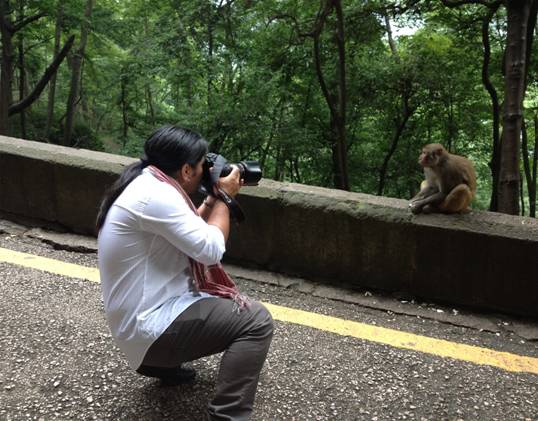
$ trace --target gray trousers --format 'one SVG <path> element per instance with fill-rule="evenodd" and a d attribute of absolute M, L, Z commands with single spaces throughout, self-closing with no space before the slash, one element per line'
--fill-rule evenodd
<path fill-rule="evenodd" d="M 171 367 L 178 366 L 182 363 L 225 351 L 220 364 L 215 395 L 208 407 L 208 420 L 248 420 L 252 410 L 260 372 L 266 358 L 273 334 L 273 320 L 266 308 L 258 302 L 250 301 L 250 307 L 237 312 L 233 300 L 221 298 L 206 298 L 198 301 L 187 308 L 150 347 L 146 354 L 142 364 L 146 366 L 161 367 Z"/>

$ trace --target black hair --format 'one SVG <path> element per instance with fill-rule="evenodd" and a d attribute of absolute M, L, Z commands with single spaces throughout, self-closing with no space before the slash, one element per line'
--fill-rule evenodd
<path fill-rule="evenodd" d="M 175 126 L 165 126 L 156 130 L 149 136 L 144 145 L 144 156 L 140 160 L 126 167 L 120 176 L 107 190 L 101 203 L 96 222 L 97 232 L 101 229 L 105 221 L 108 211 L 114 202 L 124 190 L 142 171 L 147 165 L 154 165 L 170 177 L 187 163 L 193 167 L 207 154 L 208 143 L 201 135 L 191 130 Z"/>

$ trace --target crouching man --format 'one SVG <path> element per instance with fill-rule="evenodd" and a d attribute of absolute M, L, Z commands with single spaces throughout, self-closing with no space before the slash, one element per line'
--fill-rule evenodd
<path fill-rule="evenodd" d="M 210 196 L 196 209 L 189 196 L 200 186 L 208 143 L 197 133 L 177 127 L 166 126 L 157 130 L 144 143 L 144 158 L 126 168 L 118 180 L 109 190 L 103 199 L 97 221 L 99 266 L 105 311 L 110 330 L 118 346 L 125 354 L 131 367 L 142 375 L 160 378 L 164 385 L 173 385 L 193 380 L 195 374 L 193 369 L 182 367 L 182 363 L 224 351 L 219 370 L 215 394 L 208 406 L 208 420 L 248 420 L 252 411 L 259 375 L 267 355 L 273 332 L 273 320 L 264 306 L 243 296 L 220 265 L 229 233 L 230 218 L 228 206 L 216 197 Z M 233 199 L 242 186 L 239 169 L 235 168 L 229 175 L 220 179 L 217 186 Z"/>

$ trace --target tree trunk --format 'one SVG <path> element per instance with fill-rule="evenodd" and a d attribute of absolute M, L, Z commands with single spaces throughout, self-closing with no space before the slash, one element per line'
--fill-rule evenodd
<path fill-rule="evenodd" d="M 284 170 L 285 158 L 282 156 L 284 155 L 283 151 L 283 147 L 282 145 L 278 145 L 275 160 L 275 170 L 273 178 L 276 181 L 282 181 L 284 177 Z"/>
<path fill-rule="evenodd" d="M 387 154 L 384 159 L 383 163 L 380 169 L 380 174 L 377 195 L 381 196 L 383 194 L 385 186 L 387 172 L 389 163 L 392 156 L 396 150 L 400 139 L 409 119 L 413 115 L 414 110 L 409 107 L 408 103 L 408 99 L 404 93 L 403 103 L 403 113 L 401 121 L 397 125 L 395 133 L 392 141 L 391 146 Z"/>
<path fill-rule="evenodd" d="M 275 136 L 275 132 L 280 128 L 284 110 L 285 106 L 285 102 L 283 97 L 280 97 L 279 102 L 275 105 L 275 109 L 273 111 L 271 121 L 271 129 L 265 146 L 263 147 L 260 162 L 262 169 L 265 165 L 268 154 Z"/>
<path fill-rule="evenodd" d="M 55 72 L 49 84 L 49 90 L 47 110 L 47 120 L 45 133 L 45 137 L 49 140 L 53 122 L 54 114 L 54 106 L 57 74 Z M 54 47 L 54 57 L 58 55 L 60 48 L 61 35 L 63 18 L 63 2 L 59 2 L 57 15 L 56 18 L 55 36 Z"/>
<path fill-rule="evenodd" d="M 12 89 L 13 67 L 13 47 L 12 43 L 13 27 L 9 19 L 8 13 L 10 5 L 8 0 L 0 0 L 0 30 L 2 42 L 2 56 L 0 76 L 0 134 L 5 135 L 9 135 L 9 107 L 12 102 Z"/>
<path fill-rule="evenodd" d="M 147 82 L 145 88 L 146 110 L 146 116 L 150 115 L 149 116 L 151 125 L 154 126 L 155 124 L 155 113 L 153 103 L 153 97 L 151 89 L 151 86 Z"/>
<path fill-rule="evenodd" d="M 402 115 L 400 120 L 396 122 L 396 126 L 390 149 L 386 155 L 379 171 L 379 181 L 377 194 L 381 196 L 384 192 L 386 181 L 386 176 L 390 160 L 397 148 L 400 139 L 409 119 L 412 115 L 414 111 L 409 105 L 409 101 L 411 94 L 411 84 L 404 80 L 403 79 L 402 104 Z M 401 61 L 395 44 L 392 38 L 392 32 L 389 18 L 387 14 L 385 14 L 385 23 L 386 29 L 389 39 L 389 43 L 393 57 L 398 64 Z"/>
<path fill-rule="evenodd" d="M 492 156 L 489 165 L 492 176 L 492 190 L 489 209 L 491 211 L 497 211 L 498 207 L 498 193 L 500 161 L 500 107 L 497 92 L 489 77 L 489 68 L 491 52 L 489 38 L 489 27 L 491 20 L 497 11 L 499 6 L 498 4 L 495 8 L 491 8 L 487 14 L 483 19 L 482 26 L 482 39 L 484 51 L 483 55 L 482 76 L 482 81 L 484 86 L 491 98 L 493 123 L 492 126 L 492 135 L 493 141 Z"/>
<path fill-rule="evenodd" d="M 294 178 L 295 182 L 300 183 L 302 182 L 302 179 L 299 168 L 299 159 L 300 158 L 296 157 L 292 159 L 291 160 L 292 174 L 294 174 Z"/>
<path fill-rule="evenodd" d="M 55 73 L 62 62 L 67 55 L 74 42 L 74 36 L 71 36 L 66 42 L 64 46 L 58 55 L 48 67 L 39 81 L 34 87 L 33 89 L 23 100 L 13 104 L 9 108 L 9 116 L 20 112 L 29 106 L 38 99 L 53 75 Z"/>
<path fill-rule="evenodd" d="M 337 189 L 350 190 L 347 162 L 346 117 L 346 108 L 347 96 L 345 74 L 345 48 L 344 25 L 341 4 L 340 0 L 327 0 L 323 4 L 317 19 L 313 33 L 314 47 L 314 59 L 316 72 L 321 89 L 330 111 L 330 124 L 331 136 L 330 145 L 332 149 L 334 185 Z M 337 18 L 336 25 L 336 30 L 334 38 L 338 50 L 337 71 L 337 77 L 335 83 L 337 91 L 336 95 L 329 92 L 321 66 L 320 39 L 322 30 L 328 16 L 335 8 Z"/>
<path fill-rule="evenodd" d="M 447 105 L 446 103 L 447 109 L 447 149 L 450 153 L 453 151 L 457 133 L 457 126 L 455 122 L 454 113 L 454 103 L 453 99 L 450 95 L 447 99 Z"/>
<path fill-rule="evenodd" d="M 122 113 L 122 144 L 125 149 L 128 133 L 128 126 L 127 93 L 127 80 L 126 82 L 127 77 L 125 73 L 123 73 L 120 78 L 121 90 L 121 98 L 120 98 Z"/>
<path fill-rule="evenodd" d="M 26 94 L 26 75 L 24 45 L 24 37 L 22 31 L 18 36 L 18 57 L 19 79 L 19 101 L 21 101 L 25 98 Z M 22 139 L 26 139 L 27 137 L 26 114 L 24 109 L 20 113 L 20 135 Z M 20 0 L 19 1 L 18 21 L 22 21 L 24 18 L 24 3 Z"/>
<path fill-rule="evenodd" d="M 346 69 L 345 56 L 345 43 L 344 20 L 341 2 L 340 0 L 333 0 L 333 4 L 336 12 L 337 20 L 337 26 L 335 36 L 338 52 L 337 70 L 338 78 L 338 97 L 339 111 L 337 120 L 338 138 L 337 148 L 338 154 L 338 170 L 336 174 L 339 187 L 344 190 L 350 190 L 347 154 L 346 123 L 347 101 Z"/>
<path fill-rule="evenodd" d="M 525 216 L 525 196 L 523 193 L 523 177 L 521 174 L 521 170 L 519 173 L 519 201 L 521 209 L 521 216 Z"/>
<path fill-rule="evenodd" d="M 25 98 L 21 100 L 16 104 L 12 104 L 12 86 L 14 66 L 14 56 L 12 43 L 14 34 L 29 24 L 39 19 L 45 15 L 45 12 L 41 12 L 35 15 L 20 19 L 13 23 L 10 18 L 11 11 L 9 1 L 7 0 L 0 0 L 0 28 L 2 51 L 2 55 L 0 75 L 0 134 L 9 135 L 9 116 L 16 113 L 20 112 L 32 104 L 37 98 L 41 92 L 40 85 L 44 80 L 48 81 L 50 77 L 49 70 L 55 71 L 63 59 L 63 57 L 58 61 L 55 60 L 49 67 L 32 92 Z"/>
<path fill-rule="evenodd" d="M 87 0 L 83 22 L 81 26 L 81 35 L 79 47 L 72 57 L 72 73 L 70 90 L 67 103 L 66 118 L 63 140 L 62 144 L 66 146 L 71 146 L 74 124 L 74 120 L 81 76 L 82 62 L 89 32 L 90 30 L 90 21 L 93 5 L 93 0 Z"/>
<path fill-rule="evenodd" d="M 529 203 L 529 216 L 534 217 L 536 216 L 536 193 L 537 181 L 536 176 L 538 161 L 538 142 L 537 144 L 538 136 L 538 115 L 534 114 L 534 141 L 533 156 L 531 161 L 529 152 L 528 141 L 528 133 L 526 129 L 525 121 L 523 121 L 522 134 L 522 156 L 525 176 L 527 187 Z"/>
<path fill-rule="evenodd" d="M 389 46 L 391 50 L 392 54 L 398 64 L 401 61 L 396 47 L 396 44 L 393 38 L 391 26 L 389 17 L 387 12 L 385 10 L 384 17 L 385 23 L 385 27 L 387 34 Z"/>
<path fill-rule="evenodd" d="M 519 215 L 519 189 L 520 183 L 519 164 L 520 140 L 526 68 L 527 27 L 529 19 L 531 0 L 514 0 L 506 3 L 507 13 L 507 38 L 505 70 L 505 97 L 503 121 L 503 132 L 501 148 L 501 159 L 498 210 L 503 213 Z"/>
<path fill-rule="evenodd" d="M 214 39 L 213 28 L 214 26 L 212 8 L 212 2 L 208 2 L 207 9 L 207 44 L 208 48 L 207 55 L 207 105 L 209 113 L 213 112 L 212 111 L 212 97 L 213 75 L 213 47 Z"/>
<path fill-rule="evenodd" d="M 522 152 L 527 188 L 529 203 L 529 216 L 536 217 L 536 176 L 538 151 L 537 146 L 538 117 L 535 112 L 534 117 L 534 124 L 535 134 L 534 139 L 533 158 L 531 162 L 528 149 L 528 133 L 525 124 L 525 119 L 522 120 L 523 125 L 522 130 Z M 531 56 L 535 30 L 537 21 L 538 7 L 538 0 L 533 0 L 531 6 L 527 30 L 526 64 L 525 79 L 525 93 L 527 86 L 529 69 L 531 65 Z"/>
<path fill-rule="evenodd" d="M 534 152 L 532 158 L 532 182 L 528 184 L 529 190 L 529 215 L 536 219 L 536 187 L 538 172 L 538 116 L 534 115 Z"/>
<path fill-rule="evenodd" d="M 528 147 L 528 134 L 526 124 L 523 118 L 522 125 L 522 136 L 521 141 L 522 157 L 525 177 L 527 185 L 529 196 L 529 202 L 530 204 L 530 199 L 533 180 L 532 180 L 530 160 L 529 156 Z M 522 187 L 521 196 L 523 196 L 523 189 Z M 522 199 L 520 203 L 524 203 Z M 524 214 L 524 210 L 522 210 L 522 214 Z M 523 179 L 521 185 L 523 186 Z"/>
<path fill-rule="evenodd" d="M 155 115 L 153 103 L 153 97 L 151 89 L 151 78 L 147 77 L 145 80 L 144 91 L 144 95 L 146 107 L 146 120 L 149 117 L 150 124 L 153 126 L 155 125 Z M 150 36 L 149 31 L 149 21 L 147 12 L 144 17 L 144 33 L 147 40 Z"/>

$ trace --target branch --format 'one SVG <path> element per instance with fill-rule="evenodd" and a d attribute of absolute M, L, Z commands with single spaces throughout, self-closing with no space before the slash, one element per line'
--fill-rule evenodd
<path fill-rule="evenodd" d="M 398 4 L 391 4 L 385 7 L 383 10 L 384 13 L 387 13 L 391 12 L 392 16 L 398 15 L 402 15 L 406 13 L 410 10 L 412 9 L 419 4 L 421 0 L 407 0 L 400 5 Z"/>
<path fill-rule="evenodd" d="M 401 62 L 396 45 L 393 38 L 392 34 L 392 30 L 390 20 L 388 13 L 384 13 L 385 24 L 386 28 L 389 46 L 391 50 L 393 56 L 398 64 Z"/>
<path fill-rule="evenodd" d="M 334 102 L 327 87 L 321 66 L 320 41 L 321 30 L 332 8 L 332 4 L 329 8 L 328 1 L 323 9 L 319 11 L 315 27 L 313 31 L 314 49 L 314 57 L 316 73 L 317 74 L 321 89 L 324 96 L 329 107 L 332 117 L 337 121 L 338 115 L 336 108 L 335 110 Z"/>
<path fill-rule="evenodd" d="M 491 53 L 489 38 L 489 30 L 490 22 L 496 12 L 498 7 L 490 10 L 483 18 L 482 27 L 482 37 L 483 49 L 482 80 L 484 85 L 486 89 L 490 95 L 493 103 L 498 105 L 497 93 L 489 77 L 489 68 Z"/>
<path fill-rule="evenodd" d="M 59 66 L 66 56 L 73 45 L 75 37 L 73 34 L 67 41 L 62 49 L 49 66 L 40 80 L 36 85 L 31 93 L 27 97 L 20 101 L 11 105 L 9 108 L 9 116 L 20 112 L 32 104 L 39 96 L 57 70 Z"/>
<path fill-rule="evenodd" d="M 444 5 L 451 8 L 456 7 L 457 7 L 468 4 L 480 4 L 490 8 L 498 7 L 502 2 L 502 0 L 489 1 L 485 0 L 441 0 Z"/>
<path fill-rule="evenodd" d="M 8 13 L 6 9 L 7 4 L 5 0 L 0 0 L 0 26 L 6 28 L 6 30 L 12 34 L 14 32 L 14 28 L 11 22 L 7 19 L 6 20 L 6 16 Z"/>
<path fill-rule="evenodd" d="M 332 11 L 333 5 L 332 0 L 326 0 L 323 5 L 319 10 L 317 15 L 315 24 L 313 30 L 313 34 L 319 36 L 325 24 L 326 20 Z"/>
<path fill-rule="evenodd" d="M 217 7 L 217 8 L 219 11 L 224 8 L 227 7 L 232 6 L 235 1 L 236 0 L 230 0 L 226 1 L 224 0 L 220 0 L 219 4 Z"/>
<path fill-rule="evenodd" d="M 342 125 L 345 125 L 345 117 L 347 98 L 346 76 L 345 53 L 344 18 L 340 1 L 334 1 L 333 4 L 337 17 L 337 34 L 335 38 L 337 44 L 339 61 L 337 65 L 339 82 L 339 116 Z"/>
<path fill-rule="evenodd" d="M 39 19 L 47 14 L 46 12 L 41 12 L 41 13 L 31 16 L 27 17 L 13 25 L 13 29 L 12 33 L 14 33 L 21 29 L 25 26 Z"/>
<path fill-rule="evenodd" d="M 286 20 L 291 20 L 294 27 L 300 37 L 311 37 L 314 35 L 313 32 L 302 32 L 300 29 L 300 25 L 296 17 L 288 14 L 282 13 L 277 13 L 269 18 L 268 22 L 267 22 L 266 26 L 274 21 L 281 19 Z"/>

